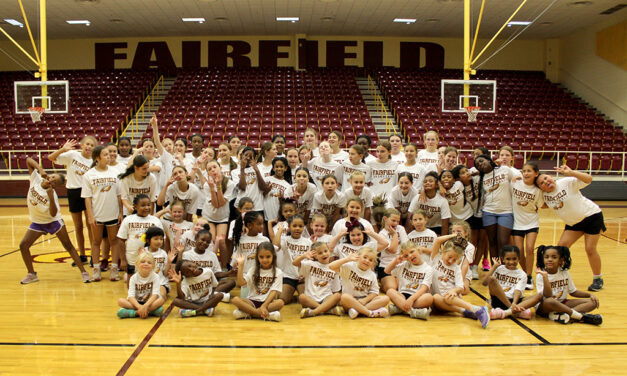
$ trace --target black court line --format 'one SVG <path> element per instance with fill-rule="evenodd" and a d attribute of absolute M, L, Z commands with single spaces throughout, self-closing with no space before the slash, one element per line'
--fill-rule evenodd
<path fill-rule="evenodd" d="M 0 342 L 0 346 L 50 346 L 57 347 L 61 346 L 76 347 L 134 347 L 134 344 L 113 344 L 91 343 L 60 343 L 36 342 Z"/>
<path fill-rule="evenodd" d="M 121 376 L 125 375 L 128 370 L 133 363 L 162 324 L 168 316 L 172 310 L 174 306 L 171 304 L 160 317 L 157 321 L 127 360 L 122 366 L 116 375 L 117 376 Z"/>
<path fill-rule="evenodd" d="M 50 240 L 57 238 L 57 236 L 55 235 L 51 237 L 32 244 L 31 246 L 37 245 Z M 21 250 L 18 247 L 18 249 L 11 251 L 8 252 L 4 254 L 0 255 L 0 259 L 2 257 L 4 257 L 17 252 Z M 68 233 L 69 234 L 75 231 L 76 230 L 70 230 L 72 231 L 67 231 Z"/>
<path fill-rule="evenodd" d="M 511 316 L 507 317 L 514 322 L 519 326 L 525 330 L 530 334 L 540 341 L 545 345 L 547 345 L 551 344 L 550 342 L 533 330 L 521 322 L 517 319 Z M 471 287 L 470 286 L 470 290 L 476 295 L 482 299 L 487 302 L 487 298 L 485 297 L 480 293 Z"/>

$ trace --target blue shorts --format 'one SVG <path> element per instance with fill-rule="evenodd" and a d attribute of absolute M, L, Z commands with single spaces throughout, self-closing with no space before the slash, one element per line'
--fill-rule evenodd
<path fill-rule="evenodd" d="M 485 227 L 497 224 L 498 225 L 505 228 L 512 229 L 514 224 L 514 218 L 513 213 L 496 214 L 483 211 L 483 218 L 482 216 L 483 226 Z"/>
<path fill-rule="evenodd" d="M 54 235 L 63 228 L 64 224 L 63 219 L 44 224 L 32 223 L 29 227 L 30 230 L 41 233 L 46 234 L 50 234 Z"/>

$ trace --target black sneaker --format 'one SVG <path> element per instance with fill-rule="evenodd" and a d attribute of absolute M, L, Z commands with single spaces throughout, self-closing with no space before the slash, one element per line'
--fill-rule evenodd
<path fill-rule="evenodd" d="M 595 291 L 593 292 L 599 291 L 603 288 L 604 282 L 602 278 L 594 278 L 592 284 L 588 287 L 588 291 Z"/>
<path fill-rule="evenodd" d="M 88 261 L 87 256 L 83 255 L 82 256 L 81 254 L 80 259 L 83 265 L 86 264 L 87 264 Z M 75 267 L 76 267 L 76 263 L 74 262 L 72 262 L 72 266 Z"/>
<path fill-rule="evenodd" d="M 597 325 L 601 325 L 603 321 L 602 315 L 598 314 L 594 314 L 584 313 L 581 321 L 584 323 L 588 324 Z"/>

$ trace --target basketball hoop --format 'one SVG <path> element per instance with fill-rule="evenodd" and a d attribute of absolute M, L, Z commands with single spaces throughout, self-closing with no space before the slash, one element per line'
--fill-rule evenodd
<path fill-rule="evenodd" d="M 42 115 L 45 111 L 46 109 L 42 107 L 29 107 L 28 110 L 30 115 L 33 122 L 34 123 L 40 121 Z"/>
<path fill-rule="evenodd" d="M 466 112 L 468 116 L 468 121 L 471 122 L 476 122 L 476 118 L 478 113 L 481 108 L 476 106 L 467 106 L 469 107 L 464 107 Z"/>

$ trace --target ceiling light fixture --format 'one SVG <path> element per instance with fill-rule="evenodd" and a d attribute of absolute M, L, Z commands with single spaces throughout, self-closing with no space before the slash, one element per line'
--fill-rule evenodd
<path fill-rule="evenodd" d="M 205 18 L 182 18 L 182 21 L 185 22 L 196 22 L 201 24 L 205 22 L 206 21 Z"/>
<path fill-rule="evenodd" d="M 333 17 L 327 16 L 325 17 L 321 17 L 320 20 L 324 22 L 331 22 L 335 19 Z"/>
<path fill-rule="evenodd" d="M 508 27 L 515 26 L 526 26 L 531 24 L 533 22 L 529 21 L 512 21 L 507 24 Z"/>
<path fill-rule="evenodd" d="M 14 19 L 5 19 L 3 20 L 10 24 L 14 26 L 23 27 L 24 25 L 20 22 Z"/>
<path fill-rule="evenodd" d="M 299 17 L 276 17 L 276 21 L 283 22 L 290 22 L 294 23 L 299 21 Z"/>
<path fill-rule="evenodd" d="M 81 25 L 90 26 L 91 22 L 88 20 L 66 20 L 66 23 L 73 25 Z"/>
<path fill-rule="evenodd" d="M 398 23 L 402 23 L 411 24 L 416 22 L 416 19 L 397 18 L 396 18 L 393 21 L 393 22 Z"/>

